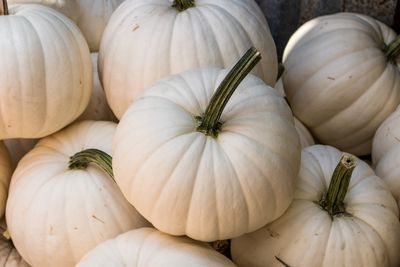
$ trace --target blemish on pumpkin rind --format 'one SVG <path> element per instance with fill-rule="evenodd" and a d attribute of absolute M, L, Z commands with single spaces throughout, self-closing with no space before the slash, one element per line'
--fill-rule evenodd
<path fill-rule="evenodd" d="M 328 76 L 327 79 L 331 80 L 335 80 L 335 78 L 333 77 Z"/>
<path fill-rule="evenodd" d="M 279 233 L 276 232 L 268 228 L 267 230 L 270 236 L 270 237 L 275 238 L 279 238 L 280 237 Z"/>
<path fill-rule="evenodd" d="M 133 31 L 135 31 L 141 27 L 137 24 L 136 23 L 132 30 Z"/>
<path fill-rule="evenodd" d="M 93 214 L 92 217 L 93 218 L 103 223 L 105 223 L 105 222 L 97 217 Z"/>

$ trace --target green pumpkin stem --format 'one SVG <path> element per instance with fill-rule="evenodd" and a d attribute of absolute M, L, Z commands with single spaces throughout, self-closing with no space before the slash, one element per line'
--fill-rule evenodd
<path fill-rule="evenodd" d="M 114 179 L 114 177 L 112 167 L 112 157 L 106 153 L 100 150 L 96 149 L 87 149 L 77 153 L 71 157 L 70 156 L 69 166 L 68 166 L 70 170 L 79 169 L 86 169 L 89 164 L 92 163 L 96 165 L 106 172 L 110 177 Z"/>
<path fill-rule="evenodd" d="M 345 154 L 341 158 L 333 173 L 326 196 L 321 201 L 321 206 L 333 216 L 341 213 L 345 213 L 344 200 L 347 193 L 350 182 L 351 176 L 354 169 L 356 166 L 355 159 L 352 155 Z"/>
<path fill-rule="evenodd" d="M 245 54 L 230 71 L 216 90 L 210 101 L 210 102 L 203 116 L 196 117 L 198 124 L 197 131 L 201 132 L 208 136 L 217 137 L 219 131 L 221 126 L 220 118 L 224 109 L 230 98 L 241 82 L 260 60 L 261 58 L 260 52 L 254 48 L 250 48 Z"/>
<path fill-rule="evenodd" d="M 400 55 L 400 35 L 398 36 L 384 48 L 384 52 L 387 57 L 389 61 L 394 62 L 396 61 L 398 56 Z"/>
<path fill-rule="evenodd" d="M 9 15 L 8 4 L 7 5 L 7 0 L 2 0 L 2 2 L 0 6 L 0 16 L 3 15 Z"/>
<path fill-rule="evenodd" d="M 179 12 L 181 12 L 189 8 L 194 7 L 195 7 L 195 0 L 174 0 L 172 6 L 172 7 L 176 8 Z"/>

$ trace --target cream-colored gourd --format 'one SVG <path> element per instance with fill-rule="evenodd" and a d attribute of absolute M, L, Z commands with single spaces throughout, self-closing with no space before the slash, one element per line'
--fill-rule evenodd
<path fill-rule="evenodd" d="M 9 186 L 10 182 L 12 173 L 12 166 L 10 157 L 6 147 L 2 141 L 0 141 L 0 218 L 4 216 Z"/>
<path fill-rule="evenodd" d="M 120 235 L 114 239 L 109 240 L 99 245 L 87 254 L 77 265 L 77 267 L 122 267 L 126 266 L 133 267 L 144 267 L 146 266 L 157 267 L 232 267 L 236 266 L 228 259 L 203 243 L 197 242 L 186 237 L 174 237 L 163 233 L 151 228 L 141 228 Z"/>
<path fill-rule="evenodd" d="M 314 145 L 315 143 L 314 139 L 309 131 L 304 125 L 304 124 L 295 117 L 294 118 L 294 123 L 295 127 L 300 139 L 300 143 L 302 148 L 304 148 L 308 146 Z M 286 97 L 284 90 L 282 78 L 279 78 L 275 84 L 275 89 L 282 97 Z"/>
<path fill-rule="evenodd" d="M 380 126 L 376 132 L 373 139 L 372 152 L 372 163 L 378 176 L 385 180 L 399 205 L 400 203 L 400 128 L 400 108 L 397 108 L 395 112 L 390 115 Z"/>
<path fill-rule="evenodd" d="M 47 6 L 52 8 L 62 13 L 71 19 L 75 22 L 77 21 L 78 15 L 78 5 L 76 1 L 77 0 L 8 0 L 9 5 L 16 4 L 39 4 Z"/>
<path fill-rule="evenodd" d="M 299 136 L 300 142 L 301 147 L 303 148 L 314 145 L 315 143 L 315 142 L 311 134 L 305 126 L 295 117 L 294 118 L 294 125 Z"/>
<path fill-rule="evenodd" d="M 188 71 L 162 80 L 149 89 L 129 107 L 118 125 L 113 144 L 113 167 L 116 181 L 127 199 L 137 208 L 139 212 L 157 228 L 164 232 L 174 235 L 186 235 L 194 239 L 205 241 L 222 240 L 253 231 L 279 217 L 290 204 L 300 159 L 300 147 L 291 112 L 286 102 L 273 88 L 266 86 L 262 80 L 252 75 L 247 76 L 237 88 L 224 109 L 222 102 L 227 100 L 227 94 L 232 92 L 243 74 L 237 65 L 225 80 L 228 71 L 213 69 Z"/>
<path fill-rule="evenodd" d="M 8 40 L 0 42 L 1 59 L 0 64 L 0 107 L 0 139 L 15 138 L 38 138 L 54 133 L 73 121 L 84 111 L 90 99 L 92 80 L 92 74 L 89 50 L 84 38 L 75 24 L 69 19 L 60 13 L 46 6 L 28 4 L 24 5 L 14 5 L 9 8 L 9 15 L 0 15 L 0 40 Z"/>
<path fill-rule="evenodd" d="M 19 161 L 26 153 L 32 149 L 39 140 L 40 139 L 6 139 L 5 141 L 4 139 L 4 144 L 6 147 L 9 153 L 11 160 L 12 169 L 14 170 L 16 167 Z"/>
<path fill-rule="evenodd" d="M 84 121 L 72 125 L 55 134 L 40 140 L 36 146 L 21 159 L 12 177 L 6 211 L 8 229 L 15 246 L 26 261 L 32 266 L 49 267 L 67 267 L 74 266 L 81 258 L 85 254 L 99 243 L 131 229 L 149 225 L 125 199 L 114 181 L 107 173 L 112 173 L 110 161 L 101 156 L 96 157 L 96 162 L 103 160 L 101 165 L 105 166 L 106 172 L 95 165 L 90 163 L 88 153 L 81 155 L 82 151 L 88 149 L 99 149 L 111 154 L 111 143 L 116 127 L 116 123 L 99 121 Z"/>
<path fill-rule="evenodd" d="M 91 53 L 92 64 L 93 72 L 93 82 L 92 95 L 89 103 L 82 115 L 77 119 L 78 121 L 83 120 L 95 120 L 114 121 L 118 121 L 108 105 L 104 91 L 99 79 L 97 68 L 98 53 Z"/>
<path fill-rule="evenodd" d="M 284 51 L 283 60 L 285 70 L 283 74 L 283 82 L 285 91 L 295 116 L 306 125 L 316 139 L 322 143 L 327 144 L 356 155 L 365 155 L 370 154 L 373 135 L 379 126 L 395 109 L 400 102 L 400 72 L 396 60 L 395 45 L 396 33 L 387 26 L 372 18 L 364 15 L 349 13 L 340 13 L 332 15 L 324 16 L 312 20 L 306 23 L 297 30 L 290 39 Z M 396 39 L 398 47 L 400 39 Z"/>
<path fill-rule="evenodd" d="M 234 261 L 238 266 L 255 267 L 280 267 L 284 266 L 331 267 L 397 267 L 400 263 L 400 227 L 398 207 L 386 184 L 374 172 L 365 162 L 348 155 L 341 158 L 343 153 L 333 147 L 317 145 L 303 149 L 301 166 L 294 200 L 284 215 L 273 222 L 257 231 L 232 240 L 232 256 Z M 337 162 L 341 162 L 336 169 L 333 175 Z M 333 190 L 328 189 L 331 185 Z"/>
<path fill-rule="evenodd" d="M 98 52 L 102 35 L 104 30 L 111 15 L 114 11 L 124 0 L 76 0 L 78 5 L 79 11 L 79 16 L 77 20 L 77 25 L 81 30 L 86 39 L 89 46 L 91 52 Z"/>
<path fill-rule="evenodd" d="M 274 87 L 275 89 L 276 90 L 277 90 L 282 97 L 285 97 L 285 93 L 284 91 L 282 77 L 280 77 L 276 82 Z"/>
<path fill-rule="evenodd" d="M 209 67 L 230 68 L 250 46 L 254 46 L 261 52 L 263 60 L 254 72 L 269 85 L 273 86 L 277 75 L 277 57 L 274 43 L 264 16 L 254 0 L 197 0 L 193 1 L 177 0 L 173 1 L 163 0 L 127 0 L 113 13 L 104 32 L 99 53 L 99 72 L 109 104 L 115 115 L 120 119 L 132 101 L 136 99 L 144 90 L 160 79 L 171 74 L 176 74 L 186 70 Z M 193 2 L 195 7 L 186 8 L 184 5 Z M 171 6 L 183 2 L 182 8 Z"/>
<path fill-rule="evenodd" d="M 30 267 L 30 265 L 25 262 L 14 246 L 11 240 L 6 237 L 6 226 L 4 218 L 4 216 L 2 220 L 1 218 L 0 227 L 0 266 L 5 267 Z"/>

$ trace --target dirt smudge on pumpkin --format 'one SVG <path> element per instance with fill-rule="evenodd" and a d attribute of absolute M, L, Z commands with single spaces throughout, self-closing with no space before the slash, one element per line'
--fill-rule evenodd
<path fill-rule="evenodd" d="M 133 31 L 135 31 L 141 27 L 139 26 L 141 25 L 135 24 L 132 30 Z"/>
<path fill-rule="evenodd" d="M 335 78 L 330 76 L 328 76 L 327 79 L 331 80 L 335 80 Z"/>
<path fill-rule="evenodd" d="M 289 265 L 277 256 L 275 256 L 276 260 L 278 260 L 283 266 L 288 267 L 292 267 Z"/>
<path fill-rule="evenodd" d="M 270 237 L 275 238 L 279 238 L 280 236 L 280 234 L 274 231 L 269 228 L 267 230 L 270 236 Z"/>
<path fill-rule="evenodd" d="M 93 214 L 92 217 L 93 218 L 99 221 L 104 224 L 105 224 L 105 222 L 97 217 Z"/>
<path fill-rule="evenodd" d="M 50 226 L 49 233 L 49 235 L 53 235 L 54 234 L 53 229 L 54 231 L 53 226 Z"/>

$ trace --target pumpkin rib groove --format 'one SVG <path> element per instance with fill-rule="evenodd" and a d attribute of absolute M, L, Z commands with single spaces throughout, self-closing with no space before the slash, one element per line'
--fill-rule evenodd
<path fill-rule="evenodd" d="M 327 32 L 324 32 L 307 39 L 308 40 L 302 40 L 300 44 L 298 44 L 288 52 L 286 54 L 283 58 L 283 62 L 287 61 L 287 58 L 293 53 L 297 53 L 297 50 L 301 50 L 305 47 L 307 47 L 314 43 L 317 43 L 321 41 L 321 39 L 324 40 L 328 37 L 334 33 L 339 32 L 343 35 L 344 30 L 348 35 L 355 34 L 354 32 L 358 33 L 361 29 L 343 28 L 335 28 Z M 379 47 L 373 47 L 361 44 L 360 42 L 359 47 L 354 47 L 348 48 L 345 52 L 341 51 L 341 56 L 347 56 L 347 55 L 355 52 L 359 52 L 365 49 L 375 49 L 379 50 Z M 330 60 L 324 61 L 322 65 L 327 65 L 338 58 L 332 54 Z M 291 69 L 294 68 L 299 68 L 298 64 L 299 65 L 305 64 L 302 62 L 298 62 L 297 64 L 293 63 L 286 67 Z M 314 54 L 321 53 L 325 54 L 325 47 L 318 46 L 317 48 L 321 49 L 321 51 L 318 50 L 314 51 Z M 367 31 L 363 31 L 364 36 L 368 39 L 371 39 Z M 321 66 L 315 66 L 315 68 L 319 68 Z M 311 30 L 314 31 L 316 30 Z"/>
<path fill-rule="evenodd" d="M 381 236 L 374 227 L 367 222 L 358 218 L 358 217 L 353 216 L 353 217 L 358 223 L 359 224 L 363 224 L 367 226 L 374 232 L 381 242 L 381 244 L 385 246 L 386 249 L 384 250 L 385 254 L 386 257 L 389 262 L 389 266 L 390 264 L 390 258 L 388 254 L 387 253 L 388 249 L 387 245 L 383 240 Z M 368 241 L 370 241 L 372 251 L 374 252 L 374 255 L 376 255 L 375 251 L 374 247 L 375 248 L 374 244 L 368 239 L 369 236 L 368 234 L 365 234 L 365 232 L 363 228 L 361 227 L 359 227 L 359 231 L 362 231 L 364 236 L 366 237 Z M 374 257 L 377 258 L 379 257 Z"/>
<path fill-rule="evenodd" d="M 198 171 L 201 165 L 201 163 L 204 157 L 204 152 L 209 141 L 209 140 L 206 136 L 205 141 L 201 147 L 202 147 L 202 150 L 200 154 L 199 153 L 199 158 L 198 163 L 195 170 L 196 175 L 195 176 L 191 190 L 190 198 L 188 202 L 188 207 L 186 212 L 185 229 L 185 234 L 190 231 L 188 231 L 188 225 L 189 225 L 188 221 L 190 217 L 190 216 L 187 215 L 191 213 L 191 212 L 193 197 L 193 192 L 195 192 L 196 184 L 198 182 L 199 178 Z M 181 155 L 181 159 L 183 159 L 186 154 Z M 209 168 L 212 170 L 214 170 L 213 166 Z M 194 142 L 194 141 L 191 144 L 191 146 Z M 217 193 L 217 190 L 214 191 Z M 194 138 L 198 138 L 197 136 Z M 215 174 L 214 177 L 216 177 Z M 219 226 L 218 229 L 220 229 Z"/>
<path fill-rule="evenodd" d="M 391 107 L 389 106 L 391 105 L 387 105 L 382 108 L 378 110 L 375 114 L 370 117 L 369 120 L 366 120 L 358 127 L 362 129 L 372 124 L 376 124 L 375 122 L 377 117 L 378 118 L 382 116 L 380 115 L 385 112 L 387 107 L 387 106 Z M 366 135 L 362 138 L 358 138 L 359 142 L 358 141 L 357 146 L 361 146 L 361 145 L 371 141 L 372 142 L 371 140 L 374 135 L 374 133 L 373 133 L 369 135 Z M 395 90 L 388 90 L 390 91 L 390 95 L 386 96 L 387 101 L 382 101 L 382 103 L 389 103 L 391 99 L 396 99 L 394 95 L 398 94 L 397 99 L 398 99 L 400 100 L 400 94 Z M 368 88 L 367 92 L 368 91 L 372 88 L 376 90 L 380 90 L 380 86 L 376 84 L 382 80 L 379 79 L 385 78 L 384 73 L 385 75 L 386 71 L 390 71 L 387 67 L 384 72 L 376 82 Z M 352 138 L 354 139 L 353 135 L 355 134 L 351 133 L 345 139 L 341 138 L 332 139 L 331 142 L 334 144 L 337 140 L 342 141 L 347 140 Z M 394 75 L 392 80 L 393 82 L 390 88 L 394 88 L 395 86 L 396 77 Z M 351 146 L 344 146 L 343 144 L 343 150 L 347 150 L 351 148 L 355 147 L 355 145 Z M 354 104 L 355 106 L 358 101 L 361 101 L 363 97 L 361 95 Z M 365 96 L 366 91 L 363 95 Z M 339 114 L 335 114 L 335 116 L 340 114 L 338 113 Z M 377 124 L 376 128 L 379 126 Z"/>
<path fill-rule="evenodd" d="M 226 65 L 226 60 L 222 52 L 224 50 L 222 45 L 220 43 L 219 38 L 215 38 L 218 36 L 214 28 L 209 21 L 209 20 L 205 12 L 209 12 L 209 9 L 204 7 L 202 8 L 197 8 L 198 11 L 202 18 L 201 22 L 202 21 L 203 22 L 202 26 L 205 27 L 206 27 L 207 30 L 212 32 L 213 33 L 208 35 L 211 37 L 212 35 L 213 39 L 213 43 L 217 44 L 216 45 L 215 47 L 216 51 L 214 54 L 215 55 L 213 56 L 218 55 L 218 57 L 221 61 L 224 66 Z"/>
<path fill-rule="evenodd" d="M 356 52 L 352 51 L 348 51 L 347 53 L 341 55 L 340 58 L 334 57 L 333 57 L 329 60 L 324 62 L 325 67 L 318 71 L 322 71 L 326 68 L 331 68 L 331 64 L 335 62 L 336 61 L 342 60 L 347 57 L 354 57 L 355 54 L 360 54 L 365 53 L 365 50 L 375 50 L 369 47 L 367 47 L 363 49 Z M 307 84 L 312 82 L 312 80 L 321 72 L 313 72 L 313 74 L 305 79 L 301 85 L 297 86 L 298 89 L 293 91 L 290 97 L 289 96 L 287 97 L 291 100 L 298 98 L 299 93 L 300 93 L 304 92 L 305 88 L 308 88 Z M 368 61 L 372 61 L 383 56 L 377 55 L 376 58 L 369 58 L 368 57 Z M 369 70 L 374 72 L 374 69 Z M 365 76 L 368 73 L 364 73 Z M 286 93 L 289 95 L 290 93 L 291 92 Z M 354 99 L 358 99 L 355 96 Z M 320 119 L 322 120 L 320 121 L 326 121 L 324 120 Z M 384 69 L 381 71 L 384 72 Z M 382 74 L 379 74 L 378 77 Z M 361 75 L 360 78 L 362 78 Z M 365 59 L 364 62 L 365 64 Z"/>
<path fill-rule="evenodd" d="M 222 18 L 222 14 L 225 14 L 235 22 L 235 29 L 241 29 L 238 31 L 245 35 L 245 39 L 249 41 L 251 39 L 248 32 L 244 29 L 243 25 L 236 19 L 237 18 L 223 8 L 219 6 L 215 6 L 218 7 L 215 9 L 210 8 L 208 11 L 213 14 L 215 19 L 218 19 L 221 23 L 221 25 L 226 25 L 223 23 L 226 23 L 224 19 Z M 243 53 L 237 43 L 235 34 L 232 33 L 231 28 L 232 24 L 234 23 L 230 24 L 230 27 L 225 27 L 225 31 L 229 36 L 231 41 L 226 43 L 231 43 L 235 49 L 238 55 L 240 55 Z M 220 11 L 221 12 L 217 12 L 217 9 Z M 213 30 L 215 37 L 215 31 Z M 247 48 L 244 49 L 247 50 Z M 221 49 L 218 50 L 221 51 Z"/>
<path fill-rule="evenodd" d="M 167 175 L 165 175 L 165 177 L 169 177 L 163 181 L 163 185 L 159 187 L 163 189 L 159 192 L 157 200 L 153 203 L 151 208 L 152 212 L 150 217 L 153 218 L 154 216 L 154 212 L 156 212 L 158 208 L 156 208 L 159 204 L 160 201 L 163 200 L 162 196 L 166 186 L 172 179 L 173 178 L 173 174 L 181 163 L 182 159 L 187 155 L 190 150 L 191 147 L 193 147 L 197 138 L 196 134 L 192 133 L 187 135 L 193 135 L 192 139 L 191 137 L 191 142 L 187 141 L 187 144 L 185 144 L 186 149 L 185 150 L 185 151 L 180 158 L 181 158 L 181 160 L 177 160 L 175 163 L 174 167 L 171 168 L 171 172 Z M 145 166 L 147 161 L 151 160 L 151 157 L 154 156 L 160 149 L 166 145 L 171 141 L 176 139 L 177 138 L 181 137 L 181 135 L 180 135 L 167 142 L 166 142 L 158 148 L 157 149 L 157 150 L 152 153 L 150 158 L 146 159 L 141 166 Z M 136 173 L 140 173 L 141 168 L 138 169 L 140 170 Z"/>
<path fill-rule="evenodd" d="M 361 94 L 354 98 L 353 98 L 351 102 L 339 112 L 338 112 L 327 118 L 321 124 L 316 127 L 315 126 L 315 130 L 318 130 L 318 128 L 323 127 L 332 120 L 336 118 L 337 116 L 342 115 L 342 113 L 347 111 L 350 108 L 354 108 L 354 105 L 357 105 L 357 102 L 361 102 L 361 100 L 364 100 L 366 94 L 368 94 L 372 89 L 379 90 L 379 87 L 377 86 L 381 81 L 381 80 L 385 73 L 389 69 L 385 68 L 381 73 L 377 79 L 365 90 L 361 91 Z M 337 139 L 341 139 L 343 137 L 341 137 Z M 394 77 L 393 81 L 395 79 L 395 75 Z M 391 88 L 394 86 L 390 86 Z M 331 140 L 335 141 L 334 139 Z M 393 92 L 390 93 L 393 94 Z M 367 138 L 366 138 L 364 139 L 369 139 Z"/>
<path fill-rule="evenodd" d="M 143 158 L 142 165 L 137 169 L 136 173 L 132 173 L 132 176 L 136 176 L 137 174 L 137 173 L 141 172 L 143 167 L 150 158 L 154 156 L 156 152 L 157 154 L 161 148 L 162 149 L 165 146 L 170 142 L 176 139 L 180 138 L 184 135 L 189 135 L 193 134 L 192 132 L 188 132 L 188 133 L 172 136 L 172 137 L 166 140 L 163 140 L 162 144 L 159 146 L 154 150 L 149 153 L 148 158 L 147 156 L 144 160 Z M 162 132 L 157 132 L 160 133 Z"/>
<path fill-rule="evenodd" d="M 53 12 L 48 12 L 46 9 L 45 13 L 50 17 L 54 18 L 58 24 L 62 25 L 62 28 L 68 32 L 70 36 L 64 36 L 65 34 L 60 32 L 55 26 L 54 22 L 50 21 L 48 17 L 44 16 L 38 12 L 32 12 L 32 14 L 36 14 L 40 19 L 40 24 L 45 24 L 42 22 L 47 22 L 46 24 L 47 30 L 51 28 L 51 31 L 55 32 L 58 36 L 62 38 L 62 46 L 55 50 L 57 54 L 56 57 L 60 58 L 59 51 L 67 51 L 69 56 L 65 58 L 70 66 L 76 65 L 71 61 L 72 56 L 71 55 L 71 51 L 75 50 L 79 51 L 79 54 L 82 54 L 82 50 L 77 46 L 72 49 L 67 47 L 66 39 L 71 38 L 72 36 L 76 37 L 76 33 L 72 31 L 70 27 L 66 27 L 66 24 L 69 24 L 61 21 L 59 16 Z M 76 97 L 70 93 L 79 93 L 84 91 L 82 90 L 73 90 L 68 92 L 68 97 L 72 97 L 74 99 L 78 99 L 82 98 L 82 94 Z M 34 23 L 34 18 L 30 17 L 30 23 L 36 31 L 36 32 L 40 32 L 40 28 L 38 24 Z M 77 109 L 74 110 L 74 118 L 77 118 L 79 114 L 83 112 L 85 105 L 84 105 Z M 40 41 L 41 40 L 40 44 L 47 43 L 42 40 L 43 36 L 38 35 Z M 48 77 L 46 74 L 46 87 L 48 83 Z M 78 66 L 84 66 L 82 60 Z M 72 77 L 72 80 L 80 80 L 75 77 Z M 42 45 L 41 48 L 44 54 L 44 49 Z M 46 100 L 46 102 L 46 112 L 48 109 Z M 84 85 L 84 80 L 80 82 Z M 79 57 L 79 61 L 83 59 Z M 46 59 L 44 63 L 46 67 Z M 49 123 L 54 123 L 52 122 L 45 121 Z M 79 38 L 80 42 L 82 40 Z M 89 102 L 87 100 L 86 104 Z M 48 98 L 47 93 L 46 96 Z"/>
<path fill-rule="evenodd" d="M 263 177 L 265 177 L 265 173 L 263 172 L 258 164 L 253 163 L 251 159 L 247 154 L 242 151 L 241 156 L 246 157 L 247 161 L 247 163 L 252 163 L 255 168 L 254 169 Z M 269 190 L 273 196 L 271 199 L 274 201 L 272 206 L 276 208 L 278 206 L 276 202 L 277 197 L 276 196 L 272 183 L 269 179 L 263 179 L 263 181 L 267 182 L 269 186 L 270 190 Z M 236 169 L 232 166 L 234 166 L 231 159 L 227 154 L 223 148 L 224 153 L 227 157 L 235 172 L 236 172 Z M 277 158 L 283 158 L 280 154 L 270 149 L 268 149 L 271 153 L 277 156 Z M 247 139 L 251 141 L 251 142 L 258 143 L 257 141 L 250 138 Z M 242 184 L 239 178 L 238 179 L 240 186 L 241 184 L 241 189 L 243 189 Z M 248 207 L 248 202 L 246 198 L 246 204 Z M 235 150 L 241 151 L 240 149 L 236 148 Z M 249 217 L 250 213 L 249 215 L 250 209 L 247 214 Z M 277 214 L 272 214 L 275 216 L 273 216 L 275 219 L 276 215 Z M 244 198 L 247 195 L 243 194 Z M 250 222 L 249 218 L 247 221 Z M 242 135 L 242 136 L 247 137 L 247 136 Z M 232 148 L 235 146 L 231 146 Z"/>
<path fill-rule="evenodd" d="M 253 143 L 255 143 L 261 146 L 266 148 L 272 153 L 282 159 L 284 159 L 285 162 L 291 162 L 285 156 L 278 153 L 270 147 L 272 146 L 270 144 L 268 147 L 267 143 L 261 143 L 260 141 L 253 138 L 247 135 L 237 131 L 227 131 L 226 129 L 222 129 L 221 132 L 228 132 L 233 135 L 239 135 L 243 137 Z M 279 119 L 282 119 L 278 117 L 276 117 Z M 292 172 L 293 172 L 293 170 L 289 170 Z"/>
<path fill-rule="evenodd" d="M 245 193 L 241 179 L 239 179 L 238 171 L 236 169 L 233 163 L 231 158 L 229 156 L 225 151 L 224 149 L 221 150 L 224 152 L 225 156 L 229 161 L 230 168 L 232 169 L 235 177 L 235 179 L 240 186 L 239 187 L 241 191 L 245 205 L 246 211 L 246 215 L 245 213 L 246 219 L 246 229 L 250 229 L 250 206 L 248 201 L 247 196 Z M 258 172 L 262 173 L 261 171 Z M 257 168 L 259 167 L 257 166 L 256 166 Z"/>
<path fill-rule="evenodd" d="M 325 194 L 328 189 L 329 184 L 327 184 L 327 182 L 324 178 L 324 171 L 322 168 L 322 166 L 320 160 L 312 153 L 306 150 L 303 150 L 302 153 L 304 153 L 311 157 L 315 163 L 312 167 L 307 165 L 303 166 L 309 171 L 314 172 L 315 166 L 317 167 L 318 172 L 317 172 L 320 183 L 323 187 L 325 192 L 324 192 Z M 322 197 L 324 196 L 319 196 Z M 308 180 L 307 181 L 308 183 Z"/>
<path fill-rule="evenodd" d="M 169 54 L 168 60 L 169 60 L 168 68 L 168 72 L 171 73 L 173 73 L 173 61 L 172 59 L 176 56 L 173 54 L 173 50 L 172 47 L 174 47 L 175 41 L 174 42 L 175 38 L 173 37 L 177 34 L 175 32 L 177 27 L 176 26 L 178 16 L 173 16 L 173 21 L 171 24 L 171 31 L 170 38 L 169 42 L 165 42 L 168 44 L 169 44 L 168 50 Z M 160 21 L 163 19 L 160 15 L 159 20 Z"/>
<path fill-rule="evenodd" d="M 367 46 L 361 49 L 359 48 L 357 49 L 355 48 L 351 50 L 346 51 L 345 53 L 341 53 L 339 59 L 336 54 L 336 56 L 332 56 L 329 60 L 325 60 L 322 65 L 322 69 L 319 65 L 318 68 L 320 71 L 325 69 L 326 68 L 331 68 L 332 63 L 342 60 L 347 57 L 354 57 L 354 55 L 359 54 L 365 53 L 366 49 L 367 50 L 375 51 L 376 48 L 372 48 Z M 307 83 L 308 83 L 317 75 L 319 75 L 319 72 L 314 71 L 311 75 L 307 76 L 303 79 L 302 83 L 297 85 L 297 89 L 293 91 L 292 95 L 289 94 L 292 92 L 286 92 L 289 99 L 291 99 L 295 98 L 297 93 L 306 87 L 307 89 Z M 289 71 L 292 69 L 296 69 L 300 66 L 304 64 L 303 62 L 299 62 L 299 63 L 289 66 L 288 65 L 286 69 Z M 376 58 L 369 58 L 367 59 L 368 61 L 377 60 L 375 59 L 383 56 L 381 55 L 377 53 L 377 54 Z M 324 47 L 321 47 L 321 52 L 319 53 L 325 54 Z M 314 53 L 313 55 L 314 57 L 319 56 L 319 54 Z M 363 64 L 365 63 L 365 59 L 360 60 L 358 60 L 363 62 Z M 369 70 L 373 72 L 374 69 Z M 346 74 L 346 72 L 343 73 Z"/>
<path fill-rule="evenodd" d="M 193 114 L 194 112 L 183 105 L 182 104 L 178 104 L 173 101 L 169 98 L 157 95 L 151 95 L 154 97 L 158 97 L 162 99 L 164 99 L 170 102 L 171 104 L 175 105 L 184 111 L 192 116 L 193 118 L 200 115 L 202 114 Z M 197 107 L 200 111 L 202 109 L 202 105 L 201 105 L 199 100 L 195 94 L 190 90 L 186 90 L 183 95 L 181 92 L 181 96 L 185 96 L 185 102 L 192 99 L 195 99 Z M 175 91 L 180 93 L 179 86 L 178 88 L 176 83 L 172 83 L 167 80 L 163 80 L 159 83 L 160 85 L 165 84 L 169 87 L 171 87 L 167 90 Z M 190 83 L 185 77 L 179 76 L 179 81 L 189 88 L 190 84 Z M 203 111 L 198 112 L 201 113 L 205 111 Z"/>

